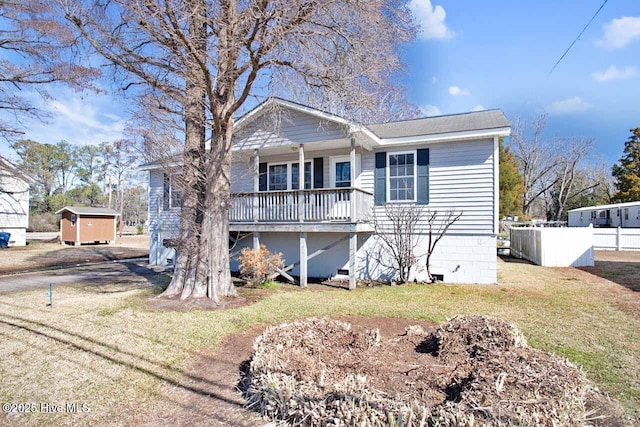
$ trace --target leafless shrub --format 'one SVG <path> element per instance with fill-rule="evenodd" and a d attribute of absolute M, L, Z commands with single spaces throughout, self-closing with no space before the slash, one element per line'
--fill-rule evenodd
<path fill-rule="evenodd" d="M 249 284 L 255 286 L 263 284 L 280 269 L 284 268 L 284 260 L 281 253 L 271 253 L 263 243 L 257 251 L 252 248 L 243 248 L 238 259 L 240 262 L 240 270 L 242 277 L 246 279 Z"/>
<path fill-rule="evenodd" d="M 58 216 L 51 213 L 42 213 L 40 214 L 35 214 L 30 216 L 29 221 L 29 231 L 36 232 L 54 232 L 59 230 L 59 221 Z"/>
<path fill-rule="evenodd" d="M 421 207 L 414 204 L 387 204 L 384 208 L 384 216 L 375 216 L 374 227 L 378 238 L 381 243 L 380 251 L 372 255 L 379 264 L 396 272 L 400 282 L 404 283 L 408 281 L 412 270 L 418 263 L 421 257 L 426 256 L 426 267 L 430 282 L 435 282 L 435 278 L 430 271 L 431 258 L 437 244 L 444 236 L 452 225 L 460 219 L 463 213 L 450 210 L 442 212 Z M 425 233 L 427 240 L 426 251 L 421 250 L 423 240 Z"/>

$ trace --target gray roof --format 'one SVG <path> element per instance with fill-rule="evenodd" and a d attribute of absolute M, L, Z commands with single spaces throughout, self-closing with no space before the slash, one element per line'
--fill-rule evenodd
<path fill-rule="evenodd" d="M 90 215 L 88 216 L 109 215 L 118 216 L 121 214 L 115 210 L 109 208 L 93 207 L 84 207 L 66 206 L 55 213 L 59 214 L 66 211 L 79 215 Z"/>
<path fill-rule="evenodd" d="M 640 206 L 640 200 L 636 201 L 628 202 L 623 202 L 611 204 L 591 206 L 583 207 L 570 210 L 568 211 L 571 212 L 589 211 L 594 210 L 601 210 L 621 208 L 630 207 Z"/>
<path fill-rule="evenodd" d="M 367 125 L 370 130 L 380 138 L 392 138 L 439 134 L 510 127 L 510 123 L 501 110 L 496 110 L 483 111 L 439 116 L 393 122 Z"/>
<path fill-rule="evenodd" d="M 27 184 L 31 184 L 35 183 L 35 180 L 21 171 L 14 165 L 8 160 L 2 156 L 0 156 L 0 171 L 7 172 L 11 176 L 15 177 L 19 179 Z"/>

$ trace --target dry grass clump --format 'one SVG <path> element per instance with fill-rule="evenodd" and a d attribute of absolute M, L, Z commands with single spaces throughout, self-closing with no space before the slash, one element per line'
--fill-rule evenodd
<path fill-rule="evenodd" d="M 579 426 L 585 422 L 585 403 L 588 384 L 583 373 L 564 359 L 528 347 L 524 338 L 515 327 L 497 319 L 478 316 L 460 316 L 442 325 L 430 334 L 419 327 L 408 327 L 404 335 L 383 342 L 377 330 L 358 333 L 348 323 L 327 319 L 310 319 L 269 328 L 256 340 L 248 377 L 247 397 L 249 406 L 272 419 L 285 421 L 291 425 L 312 426 L 456 426 L 501 425 L 550 425 Z M 390 368 L 394 358 L 401 360 L 419 360 L 424 366 L 413 365 L 407 369 Z M 415 337 L 424 338 L 424 343 L 418 346 L 400 347 L 398 341 L 415 342 Z M 394 354 L 399 348 L 407 348 L 416 354 L 430 350 L 431 354 L 408 355 Z M 406 379 L 415 369 L 429 375 Z M 438 394 L 445 396 L 440 402 L 427 397 Z M 435 388 L 418 394 L 415 389 Z M 397 386 L 404 381 L 405 393 Z M 393 383 L 393 389 L 380 386 Z"/>

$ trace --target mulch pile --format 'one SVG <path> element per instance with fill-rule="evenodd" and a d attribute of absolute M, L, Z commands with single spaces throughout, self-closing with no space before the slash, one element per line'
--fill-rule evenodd
<path fill-rule="evenodd" d="M 245 395 L 249 407 L 272 419 L 285 421 L 292 425 L 315 426 L 386 426 L 391 425 L 408 426 L 552 425 L 576 426 L 584 424 L 588 414 L 585 405 L 590 388 L 585 376 L 578 368 L 562 358 L 528 347 L 525 339 L 515 327 L 501 320 L 480 316 L 459 316 L 429 331 L 418 325 L 407 327 L 404 334 L 383 340 L 377 329 L 354 328 L 348 323 L 336 320 L 315 318 L 271 327 L 256 339 L 248 375 Z"/>

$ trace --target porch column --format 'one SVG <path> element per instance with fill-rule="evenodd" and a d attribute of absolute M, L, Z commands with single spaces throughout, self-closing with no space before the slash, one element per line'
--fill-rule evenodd
<path fill-rule="evenodd" d="M 299 144 L 298 150 L 299 154 L 299 166 L 298 168 L 299 172 L 298 203 L 298 217 L 300 222 L 304 222 L 304 197 L 305 165 L 305 161 L 304 148 L 303 144 Z"/>
<path fill-rule="evenodd" d="M 258 149 L 254 149 L 253 161 L 254 177 L 254 190 L 253 188 L 254 195 L 252 199 L 252 218 L 254 222 L 257 222 L 259 215 L 259 197 L 257 194 L 259 191 L 260 180 L 259 171 L 259 161 L 260 161 Z M 255 245 L 255 236 L 254 238 L 254 247 Z"/>
<path fill-rule="evenodd" d="M 357 246 L 357 233 L 351 232 L 349 238 L 349 289 L 352 290 L 356 288 L 357 266 L 356 258 Z"/>
<path fill-rule="evenodd" d="M 260 248 L 260 233 L 256 231 L 254 231 L 253 234 L 253 250 L 257 252 Z"/>
<path fill-rule="evenodd" d="M 306 242 L 307 236 L 307 232 L 301 232 L 300 235 L 300 287 L 307 287 L 307 240 Z"/>
<path fill-rule="evenodd" d="M 353 189 L 355 187 L 356 171 L 356 143 L 355 138 L 352 134 L 350 141 L 350 169 L 351 185 L 352 189 L 350 191 L 350 219 L 354 224 L 357 220 L 356 209 L 356 195 Z"/>

